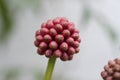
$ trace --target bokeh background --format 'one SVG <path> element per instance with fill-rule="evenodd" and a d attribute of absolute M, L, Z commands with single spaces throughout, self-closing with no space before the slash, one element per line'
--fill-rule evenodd
<path fill-rule="evenodd" d="M 63 62 L 58 59 L 56 63 L 55 69 L 53 75 L 53 80 L 102 80 L 100 73 L 103 69 L 103 66 L 108 63 L 107 62 L 108 60 L 113 59 L 117 57 L 120 57 L 120 1 L 118 0 L 0 0 L 0 80 L 43 80 L 44 75 L 47 64 L 48 59 L 43 56 L 38 56 L 36 52 L 36 48 L 33 43 L 34 39 L 35 31 L 40 27 L 41 23 L 49 19 L 52 19 L 56 17 L 66 17 L 71 21 L 75 23 L 77 28 L 80 30 L 80 34 L 82 41 L 80 46 L 80 50 L 79 54 L 75 55 L 73 60 L 71 61 Z"/>

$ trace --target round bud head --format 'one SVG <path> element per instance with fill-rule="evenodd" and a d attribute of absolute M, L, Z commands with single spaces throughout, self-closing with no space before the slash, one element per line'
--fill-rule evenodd
<path fill-rule="evenodd" d="M 43 37 L 41 35 L 37 35 L 39 36 L 36 36 L 36 40 L 40 42 L 43 41 Z"/>
<path fill-rule="evenodd" d="M 66 29 L 62 32 L 62 33 L 64 37 L 69 37 L 70 35 L 70 31 Z"/>
<path fill-rule="evenodd" d="M 117 64 L 120 64 L 120 58 L 116 58 L 115 60 Z"/>
<path fill-rule="evenodd" d="M 52 20 L 48 20 L 46 24 L 46 27 L 49 29 L 53 27 L 54 25 Z"/>
<path fill-rule="evenodd" d="M 46 34 L 43 39 L 44 39 L 45 42 L 48 43 L 52 41 L 52 37 L 50 35 Z"/>
<path fill-rule="evenodd" d="M 58 48 L 58 44 L 54 41 L 51 41 L 49 44 L 49 48 L 52 50 L 56 50 Z"/>
<path fill-rule="evenodd" d="M 108 63 L 108 65 L 105 65 L 104 68 L 105 71 L 103 71 L 107 73 L 107 76 L 105 78 L 104 75 L 101 75 L 104 80 L 120 80 L 120 64 L 117 63 L 117 59 L 119 59 L 117 58 L 113 60 L 109 60 Z M 102 71 L 101 74 L 103 74 Z"/>
<path fill-rule="evenodd" d="M 59 34 L 55 36 L 55 41 L 58 43 L 60 43 L 64 41 L 64 36 L 60 34 Z"/>
<path fill-rule="evenodd" d="M 63 29 L 62 25 L 58 24 L 57 25 L 56 23 L 55 28 L 58 33 L 60 33 L 64 30 Z"/>
<path fill-rule="evenodd" d="M 49 32 L 51 36 L 56 36 L 57 35 L 57 31 L 53 28 L 51 28 Z"/>
<path fill-rule="evenodd" d="M 78 33 L 74 33 L 73 32 L 72 37 L 74 40 L 78 40 L 79 36 L 79 34 Z"/>
<path fill-rule="evenodd" d="M 52 51 L 53 50 L 49 49 L 45 51 L 45 56 L 48 57 L 52 57 Z"/>
<path fill-rule="evenodd" d="M 42 50 L 46 50 L 47 48 L 47 44 L 45 42 L 41 42 L 39 46 L 40 49 Z"/>
<path fill-rule="evenodd" d="M 34 43 L 35 46 L 38 47 L 40 43 L 39 41 L 35 40 Z"/>
<path fill-rule="evenodd" d="M 40 31 L 40 33 L 42 36 L 49 33 L 49 30 L 46 28 L 41 28 Z"/>
<path fill-rule="evenodd" d="M 58 49 L 54 51 L 53 55 L 56 57 L 60 57 L 62 54 L 61 50 Z"/>
<path fill-rule="evenodd" d="M 79 32 L 76 28 L 75 30 L 75 25 L 74 23 L 69 21 L 67 18 L 63 17 L 58 17 L 54 19 L 50 19 L 46 21 L 41 24 L 41 28 L 36 31 L 35 35 L 35 39 L 34 44 L 37 48 L 37 53 L 41 55 L 45 55 L 48 58 L 54 57 L 59 58 L 63 61 L 68 61 L 73 59 L 73 55 L 78 53 L 80 49 L 79 48 L 79 44 L 81 41 L 80 37 L 79 36 Z M 117 70 L 119 69 L 115 67 L 116 68 L 112 70 Z"/>
<path fill-rule="evenodd" d="M 62 61 L 67 61 L 69 57 L 68 58 L 68 54 L 64 52 L 60 58 Z"/>
<path fill-rule="evenodd" d="M 69 47 L 68 50 L 68 54 L 72 55 L 75 54 L 75 49 L 73 47 Z"/>
<path fill-rule="evenodd" d="M 68 44 L 65 42 L 64 42 L 60 45 L 60 49 L 63 51 L 67 51 L 68 49 Z"/>
<path fill-rule="evenodd" d="M 72 37 L 68 37 L 66 40 L 66 43 L 67 41 L 68 45 L 72 45 L 72 47 L 74 43 L 74 39 Z"/>

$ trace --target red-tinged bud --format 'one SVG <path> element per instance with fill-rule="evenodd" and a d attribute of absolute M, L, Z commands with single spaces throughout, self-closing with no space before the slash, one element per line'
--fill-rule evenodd
<path fill-rule="evenodd" d="M 105 80 L 113 80 L 113 77 L 112 76 L 108 76 Z"/>
<path fill-rule="evenodd" d="M 113 67 L 114 66 L 116 65 L 115 61 L 111 60 L 108 61 L 109 66 Z"/>
<path fill-rule="evenodd" d="M 48 57 L 52 57 L 52 51 L 53 50 L 49 49 L 45 51 L 45 56 Z"/>
<path fill-rule="evenodd" d="M 47 34 L 48 35 L 43 36 L 45 37 L 43 38 L 46 43 L 48 43 L 52 41 L 52 37 L 51 36 Z"/>
<path fill-rule="evenodd" d="M 68 25 L 68 27 L 75 27 L 75 24 L 73 22 L 69 22 Z"/>
<path fill-rule="evenodd" d="M 108 74 L 111 75 L 114 73 L 113 68 L 109 68 L 107 71 Z"/>
<path fill-rule="evenodd" d="M 105 65 L 104 68 L 104 70 L 108 71 L 109 67 L 110 69 L 109 65 Z"/>
<path fill-rule="evenodd" d="M 79 37 L 77 40 L 80 44 L 81 40 Z"/>
<path fill-rule="evenodd" d="M 73 45 L 74 43 L 74 39 L 72 37 L 68 37 L 70 38 L 67 38 L 66 43 L 67 41 L 68 45 Z"/>
<path fill-rule="evenodd" d="M 74 32 L 75 28 L 72 26 L 68 26 L 68 30 L 72 33 Z"/>
<path fill-rule="evenodd" d="M 41 42 L 39 46 L 40 49 L 45 50 L 47 49 L 47 44 L 45 42 Z"/>
<path fill-rule="evenodd" d="M 54 41 L 51 41 L 49 45 L 49 48 L 53 50 L 56 50 L 58 48 L 58 44 Z"/>
<path fill-rule="evenodd" d="M 54 25 L 55 24 L 59 24 L 60 23 L 60 19 L 62 19 L 58 17 L 54 19 L 53 20 Z"/>
<path fill-rule="evenodd" d="M 68 58 L 69 56 L 68 60 L 72 60 L 73 59 L 73 55 L 69 55 Z"/>
<path fill-rule="evenodd" d="M 49 32 L 51 36 L 56 36 L 57 35 L 57 31 L 53 28 L 51 28 Z"/>
<path fill-rule="evenodd" d="M 79 42 L 78 41 L 74 41 L 74 47 L 77 48 L 79 47 Z"/>
<path fill-rule="evenodd" d="M 78 33 L 79 35 L 79 31 L 76 29 L 74 29 L 73 33 Z"/>
<path fill-rule="evenodd" d="M 102 77 L 105 78 L 109 75 L 108 74 L 106 71 L 102 71 L 101 74 Z"/>
<path fill-rule="evenodd" d="M 56 57 L 60 57 L 62 54 L 61 50 L 58 49 L 54 51 L 53 55 Z"/>
<path fill-rule="evenodd" d="M 116 71 L 120 71 L 120 65 L 116 64 L 117 65 L 114 65 L 113 69 Z"/>
<path fill-rule="evenodd" d="M 73 39 L 76 40 L 79 38 L 79 34 L 77 33 L 73 33 L 72 36 Z"/>
<path fill-rule="evenodd" d="M 64 52 L 60 58 L 62 61 L 67 61 L 69 58 L 67 54 L 67 53 Z"/>
<path fill-rule="evenodd" d="M 55 28 L 58 33 L 60 33 L 64 30 L 63 29 L 62 25 L 58 24 L 57 25 L 56 23 Z"/>
<path fill-rule="evenodd" d="M 37 30 L 35 36 L 41 35 L 40 34 L 40 30 Z"/>
<path fill-rule="evenodd" d="M 115 60 L 117 64 L 120 64 L 120 58 L 116 58 Z"/>
<path fill-rule="evenodd" d="M 68 44 L 65 42 L 64 42 L 60 45 L 60 49 L 63 51 L 67 51 L 68 49 Z"/>
<path fill-rule="evenodd" d="M 77 53 L 81 50 L 79 48 L 75 48 L 75 53 Z"/>
<path fill-rule="evenodd" d="M 38 47 L 37 52 L 39 55 L 44 55 L 44 51 L 40 48 L 39 49 Z"/>
<path fill-rule="evenodd" d="M 40 43 L 39 41 L 35 40 L 34 43 L 35 46 L 38 47 Z"/>
<path fill-rule="evenodd" d="M 115 78 L 118 80 L 120 80 L 120 72 L 115 72 L 113 76 Z"/>
<path fill-rule="evenodd" d="M 70 31 L 66 29 L 62 32 L 62 33 L 64 37 L 69 37 L 70 35 Z"/>
<path fill-rule="evenodd" d="M 75 54 L 75 49 L 73 47 L 69 47 L 68 50 L 68 54 L 72 55 Z"/>
<path fill-rule="evenodd" d="M 59 43 L 63 42 L 64 40 L 64 36 L 59 34 L 55 36 L 55 41 Z"/>
<path fill-rule="evenodd" d="M 46 28 L 46 23 L 42 23 L 41 28 Z"/>
<path fill-rule="evenodd" d="M 48 20 L 46 24 L 46 27 L 49 29 L 54 27 L 53 21 L 52 20 Z"/>
<path fill-rule="evenodd" d="M 40 42 L 43 41 L 43 37 L 41 35 L 37 35 L 39 36 L 36 36 L 36 40 Z"/>
<path fill-rule="evenodd" d="M 40 30 L 40 34 L 43 35 L 50 33 L 48 32 L 50 31 L 46 28 L 41 28 Z"/>
<path fill-rule="evenodd" d="M 63 17 L 59 20 L 62 22 L 63 21 L 68 22 L 68 19 L 65 17 Z"/>
<path fill-rule="evenodd" d="M 60 24 L 62 25 L 63 29 L 67 29 L 68 27 L 68 22 L 66 21 L 61 21 Z"/>

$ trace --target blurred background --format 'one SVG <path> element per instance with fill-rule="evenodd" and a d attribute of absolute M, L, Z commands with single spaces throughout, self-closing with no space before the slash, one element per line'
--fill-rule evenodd
<path fill-rule="evenodd" d="M 120 56 L 120 1 L 118 0 L 0 0 L 0 80 L 43 80 L 44 75 L 47 64 L 48 59 L 43 56 L 38 56 L 36 52 L 36 48 L 33 43 L 35 39 L 34 34 L 35 36 L 35 31 L 40 27 L 41 23 L 49 19 L 52 19 L 56 17 L 66 17 L 71 21 L 75 23 L 77 28 L 80 30 L 80 34 L 82 41 L 80 46 L 81 52 L 80 50 L 79 54 L 75 55 L 72 61 L 63 62 L 58 59 L 56 63 L 55 69 L 53 75 L 53 80 L 102 80 L 100 73 L 103 69 L 103 65 L 107 64 L 108 60 L 113 59 Z"/>

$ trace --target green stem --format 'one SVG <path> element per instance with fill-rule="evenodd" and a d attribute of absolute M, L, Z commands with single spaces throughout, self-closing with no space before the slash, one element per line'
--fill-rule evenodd
<path fill-rule="evenodd" d="M 55 64 L 56 60 L 56 58 L 55 57 L 51 57 L 48 62 L 47 68 L 44 78 L 44 80 L 51 80 L 53 71 L 54 69 Z"/>

